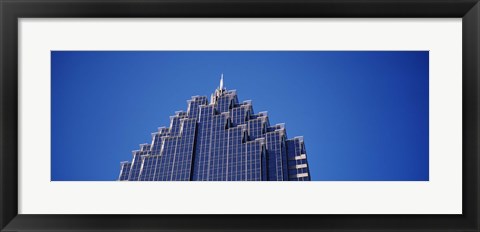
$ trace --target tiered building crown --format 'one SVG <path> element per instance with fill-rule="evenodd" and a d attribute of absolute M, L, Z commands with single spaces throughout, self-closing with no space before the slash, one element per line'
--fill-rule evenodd
<path fill-rule="evenodd" d="M 211 96 L 210 104 L 205 96 L 193 96 L 187 103 L 188 107 L 186 112 L 178 110 L 171 118 L 170 127 L 160 127 L 157 132 L 153 133 L 151 144 L 141 144 L 139 150 L 133 151 L 133 160 L 122 162 L 119 180 L 124 181 L 264 181 L 305 181 L 310 180 L 309 170 L 303 137 L 287 138 L 286 130 L 284 124 L 270 125 L 267 112 L 254 113 L 251 101 L 238 102 L 236 90 L 227 90 L 224 86 L 222 73 L 219 86 Z"/>

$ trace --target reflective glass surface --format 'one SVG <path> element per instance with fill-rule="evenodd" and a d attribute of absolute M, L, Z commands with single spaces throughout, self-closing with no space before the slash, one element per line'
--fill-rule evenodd
<path fill-rule="evenodd" d="M 140 150 L 133 151 L 132 162 L 121 162 L 119 181 L 309 181 L 310 177 L 305 148 L 302 137 L 287 139 L 284 124 L 279 124 L 271 126 L 266 112 L 254 113 L 252 105 L 250 101 L 239 103 L 236 91 L 219 88 L 211 95 L 210 104 L 205 96 L 195 96 L 187 101 L 187 112 L 177 111 L 170 119 L 170 127 L 160 127 L 157 132 L 153 133 L 151 144 L 140 144 Z"/>

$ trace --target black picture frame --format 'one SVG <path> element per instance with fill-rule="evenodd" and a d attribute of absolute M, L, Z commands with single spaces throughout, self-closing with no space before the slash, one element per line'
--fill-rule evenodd
<path fill-rule="evenodd" d="M 0 225 L 1 231 L 212 231 L 305 231 L 309 230 L 316 231 L 480 231 L 479 208 L 479 116 L 480 6 L 477 0 L 298 0 L 145 0 L 141 1 L 129 0 L 108 1 L 78 0 L 0 0 L 1 23 L 0 64 L 1 107 L 0 172 Z M 72 18 L 169 17 L 213 17 L 217 18 L 236 17 L 284 17 L 288 18 L 297 17 L 314 18 L 318 17 L 419 18 L 462 18 L 462 73 L 463 143 L 462 200 L 463 214 L 459 215 L 30 215 L 18 214 L 17 208 L 18 196 L 18 77 L 18 18 L 58 18 L 60 17 Z"/>

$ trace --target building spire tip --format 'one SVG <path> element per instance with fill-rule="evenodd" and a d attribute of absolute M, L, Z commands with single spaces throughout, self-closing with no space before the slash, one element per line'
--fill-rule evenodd
<path fill-rule="evenodd" d="M 219 87 L 221 91 L 224 87 L 223 86 L 223 72 L 221 75 L 220 83 L 220 87 Z"/>

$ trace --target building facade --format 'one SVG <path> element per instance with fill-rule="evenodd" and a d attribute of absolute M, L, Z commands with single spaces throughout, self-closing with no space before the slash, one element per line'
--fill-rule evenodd
<path fill-rule="evenodd" d="M 141 144 L 139 150 L 133 151 L 132 161 L 121 162 L 119 181 L 310 181 L 310 176 L 303 137 L 287 138 L 286 130 L 284 124 L 270 125 L 267 112 L 254 113 L 251 101 L 238 102 L 237 91 L 224 89 L 222 76 L 219 86 L 211 96 L 210 103 L 206 96 L 193 96 L 187 103 L 188 107 L 186 112 L 178 111 L 171 117 L 169 128 L 162 127 L 152 134 L 152 144 Z"/>

